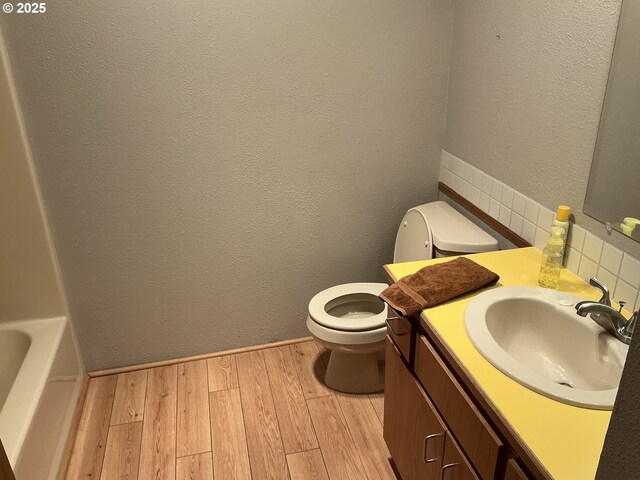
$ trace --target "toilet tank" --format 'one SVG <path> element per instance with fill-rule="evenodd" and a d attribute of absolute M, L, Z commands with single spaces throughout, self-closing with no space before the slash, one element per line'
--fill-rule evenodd
<path fill-rule="evenodd" d="M 431 259 L 431 258 L 499 250 L 497 240 L 443 201 L 436 201 L 409 209 L 401 221 L 396 238 L 394 253 L 394 263 Z"/>

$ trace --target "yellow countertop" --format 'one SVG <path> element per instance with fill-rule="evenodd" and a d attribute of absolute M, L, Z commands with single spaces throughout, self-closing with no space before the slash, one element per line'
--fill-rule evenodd
<path fill-rule="evenodd" d="M 552 476 L 558 480 L 594 479 L 608 424 L 610 420 L 611 412 L 571 406 L 551 399 L 526 388 L 510 378 L 491 365 L 471 343 L 464 325 L 464 312 L 474 292 L 441 305 L 423 310 L 422 317 L 430 325 L 446 344 L 452 353 L 491 400 L 497 410 Z M 541 252 L 534 247 L 470 255 L 471 259 L 500 275 L 498 286 L 536 286 L 541 257 Z M 588 299 L 599 300 L 599 292 L 570 271 L 563 269 L 558 289 Z M 427 265 L 452 260 L 450 257 L 423 261 L 386 265 L 387 270 L 396 280 L 412 273 Z"/>

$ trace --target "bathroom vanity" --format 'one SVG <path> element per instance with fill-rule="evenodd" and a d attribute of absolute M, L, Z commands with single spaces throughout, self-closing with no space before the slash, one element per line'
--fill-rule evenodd
<path fill-rule="evenodd" d="M 489 363 L 471 343 L 464 326 L 464 314 L 466 307 L 477 291 L 424 311 L 419 318 L 390 320 L 386 346 L 386 368 L 384 437 L 402 480 L 425 479 L 459 480 L 586 479 L 594 478 L 612 411 L 589 409 L 566 404 L 535 392 L 513 380 Z M 469 258 L 501 275 L 499 285 L 536 285 L 541 253 L 535 248 L 518 249 L 472 255 Z M 559 289 L 586 299 L 599 299 L 599 292 L 570 272 L 563 270 Z M 393 282 L 427 265 L 451 259 L 445 258 L 384 266 L 386 274 Z"/>

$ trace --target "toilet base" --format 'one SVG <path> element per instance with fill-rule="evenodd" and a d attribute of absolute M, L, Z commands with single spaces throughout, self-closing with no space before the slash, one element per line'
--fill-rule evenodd
<path fill-rule="evenodd" d="M 384 351 L 377 351 L 366 353 L 350 353 L 338 350 L 331 350 L 329 359 L 324 379 L 326 385 L 331 389 L 346 393 L 361 394 L 379 392 L 384 390 Z"/>

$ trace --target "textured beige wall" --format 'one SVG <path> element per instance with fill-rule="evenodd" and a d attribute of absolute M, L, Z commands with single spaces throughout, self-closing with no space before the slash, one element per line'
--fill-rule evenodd
<path fill-rule="evenodd" d="M 37 168 L 50 218 L 71 308 L 88 369 L 110 367 L 307 335 L 305 324 L 307 302 L 317 291 L 342 282 L 382 280 L 381 265 L 391 260 L 396 227 L 407 208 L 436 198 L 436 179 L 443 134 L 453 8 L 451 0 L 278 2 L 224 0 L 217 2 L 76 2 L 65 0 L 49 5 L 46 15 L 0 15 Z"/>
<path fill-rule="evenodd" d="M 0 321 L 5 321 L 63 316 L 65 312 L 63 297 L 58 281 L 54 253 L 49 244 L 49 239 L 24 131 L 2 37 L 0 32 Z"/>
<path fill-rule="evenodd" d="M 561 204 L 571 204 L 577 223 L 636 256 L 640 256 L 640 245 L 615 232 L 608 238 L 602 224 L 585 215 L 582 211 L 620 9 L 621 0 L 588 0 L 577 2 L 538 2 L 502 0 L 456 0 L 445 140 L 445 149 L 552 209 Z"/>

